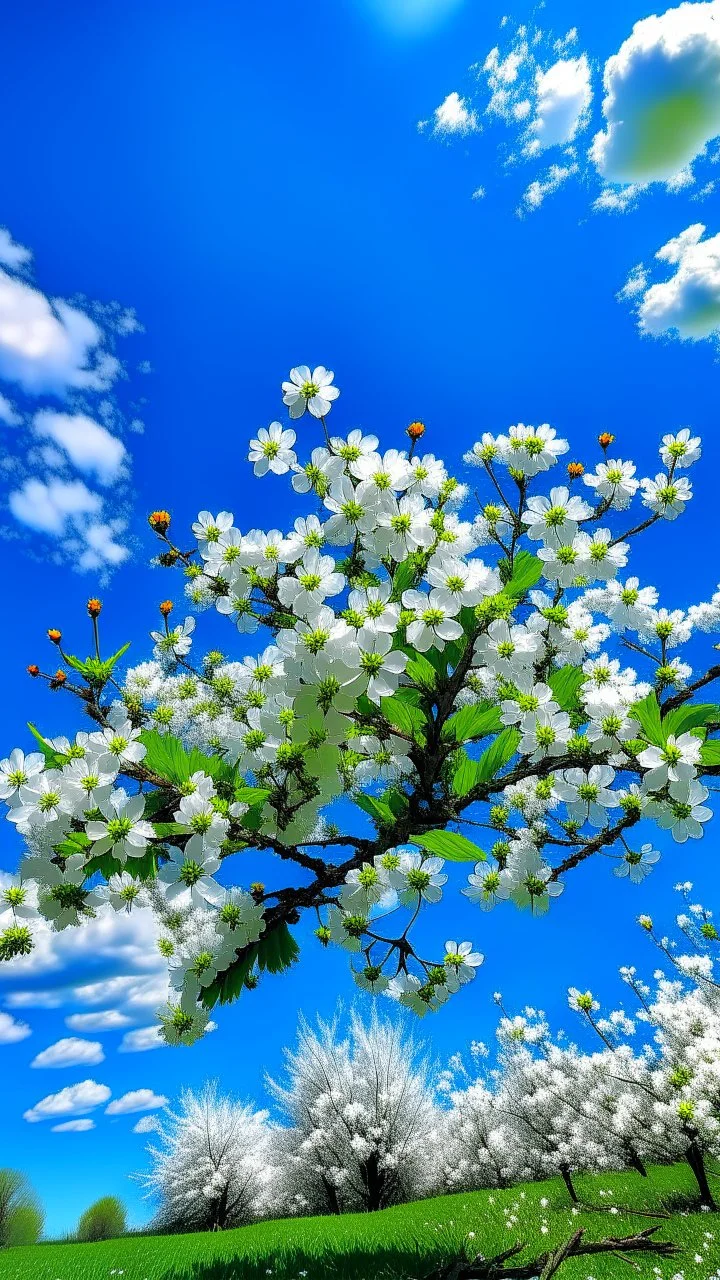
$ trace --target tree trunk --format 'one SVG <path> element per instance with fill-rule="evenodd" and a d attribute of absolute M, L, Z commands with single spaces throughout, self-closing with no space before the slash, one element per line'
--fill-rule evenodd
<path fill-rule="evenodd" d="M 574 1204 L 578 1204 L 578 1197 L 573 1184 L 569 1166 L 563 1163 L 560 1167 L 560 1172 L 571 1200 Z"/>
<path fill-rule="evenodd" d="M 647 1170 L 641 1158 L 633 1148 L 629 1148 L 627 1154 L 628 1162 L 632 1168 L 636 1170 L 643 1178 L 648 1178 Z"/>
<path fill-rule="evenodd" d="M 322 1183 L 327 1199 L 330 1213 L 336 1215 L 340 1215 L 340 1209 L 338 1200 L 336 1187 L 327 1179 L 325 1175 L 322 1175 Z"/>
<path fill-rule="evenodd" d="M 367 1192 L 367 1211 L 377 1211 L 383 1207 L 383 1195 L 385 1180 L 382 1172 L 379 1167 L 379 1159 L 377 1153 L 373 1152 L 368 1158 L 363 1167 L 363 1179 Z"/>
<path fill-rule="evenodd" d="M 702 1205 L 714 1211 L 717 1207 L 709 1183 L 702 1153 L 697 1141 L 693 1138 L 686 1152 L 686 1159 L 692 1171 L 698 1185 Z"/>
<path fill-rule="evenodd" d="M 213 1226 L 213 1230 L 223 1230 L 227 1227 L 228 1204 L 228 1185 L 226 1184 L 221 1194 L 216 1203 Z"/>

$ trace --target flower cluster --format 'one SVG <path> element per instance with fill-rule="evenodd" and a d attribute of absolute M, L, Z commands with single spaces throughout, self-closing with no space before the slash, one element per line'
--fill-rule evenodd
<path fill-rule="evenodd" d="M 241 530 L 230 512 L 199 512 L 191 551 L 174 543 L 168 510 L 153 511 L 149 522 L 160 543 L 159 564 L 182 571 L 190 615 L 175 626 L 172 600 L 162 601 L 152 656 L 118 678 L 119 654 L 101 658 L 97 600 L 89 601 L 96 655 L 83 661 L 64 651 L 61 631 L 47 632 L 64 665 L 48 675 L 33 663 L 29 673 L 79 697 L 95 729 L 52 742 L 36 732 L 38 752 L 14 751 L 0 766 L 0 794 L 27 850 L 0 923 L 0 956 L 8 960 L 31 951 L 33 913 L 66 928 L 100 910 L 151 907 L 163 924 L 162 942 L 177 999 L 162 1015 L 167 1038 L 188 1041 L 203 1031 L 208 1009 L 295 961 L 298 948 L 290 928 L 306 910 L 316 913 L 318 940 L 350 951 L 357 983 L 425 1014 L 471 981 L 482 958 L 470 942 L 450 940 L 429 957 L 418 955 L 410 934 L 419 911 L 441 900 L 455 862 L 471 864 L 463 893 L 483 910 L 507 900 L 540 916 L 563 891 L 569 872 L 592 855 L 608 857 L 617 876 L 640 882 L 659 858 L 644 824 L 653 823 L 679 843 L 700 837 L 711 815 L 705 778 L 720 772 L 719 709 L 694 697 L 720 673 L 720 665 L 694 673 L 680 652 L 696 633 L 720 630 L 720 593 L 686 611 L 659 606 L 657 590 L 626 574 L 633 537 L 680 514 L 693 495 L 685 472 L 700 457 L 700 442 L 685 429 L 663 439 L 655 478 L 638 478 L 634 462 L 607 457 L 614 438 L 602 435 L 597 465 L 568 464 L 565 482 L 537 491 L 570 448 L 550 426 L 515 425 L 502 435 L 485 434 L 464 457 L 479 473 L 476 508 L 469 512 L 470 492 L 434 454 L 419 452 L 423 423 L 410 424 L 408 449 L 383 449 L 373 434 L 332 435 L 327 420 L 339 394 L 331 371 L 301 365 L 283 384 L 283 400 L 297 425 L 306 412 L 322 426 L 324 440 L 299 461 L 296 431 L 275 421 L 250 442 L 255 474 L 283 476 L 312 509 L 281 528 Z M 226 873 L 230 856 L 253 849 L 272 853 L 299 883 L 233 887 Z M 213 650 L 194 660 L 195 612 L 210 608 L 228 619 L 243 638 L 234 656 Z M 478 827 L 487 832 L 487 849 L 476 843 Z"/>

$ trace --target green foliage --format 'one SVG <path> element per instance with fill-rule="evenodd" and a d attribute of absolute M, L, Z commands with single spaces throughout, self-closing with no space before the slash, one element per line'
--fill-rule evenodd
<path fill-rule="evenodd" d="M 720 704 L 686 704 L 667 713 L 663 719 L 663 724 L 667 734 L 679 735 L 697 728 L 703 727 L 710 723 L 720 723 Z"/>
<path fill-rule="evenodd" d="M 383 698 L 381 706 L 382 714 L 386 721 L 418 742 L 424 743 L 425 739 L 423 729 L 426 724 L 426 715 L 422 708 L 419 704 L 422 698 L 421 692 L 411 687 L 400 687 L 395 695 Z"/>
<path fill-rule="evenodd" d="M 356 805 L 369 815 L 378 826 L 385 827 L 394 825 L 396 816 L 391 806 L 383 799 L 369 796 L 359 792 L 354 794 L 353 798 Z"/>
<path fill-rule="evenodd" d="M 657 746 L 665 745 L 666 735 L 662 724 L 660 707 L 655 693 L 651 692 L 643 699 L 635 703 L 630 709 L 629 715 L 639 723 L 648 741 Z"/>
<path fill-rule="evenodd" d="M 581 706 L 579 695 L 579 691 L 586 677 L 580 667 L 568 664 L 550 673 L 548 684 L 553 691 L 554 699 L 561 709 L 569 712 L 579 710 Z"/>
<path fill-rule="evenodd" d="M 521 598 L 537 584 L 543 574 L 543 562 L 535 555 L 529 551 L 521 550 L 515 552 L 512 568 L 512 573 L 508 580 L 504 580 L 502 565 L 509 571 L 508 561 L 501 562 L 500 570 L 504 583 L 504 592 L 517 600 Z"/>
<path fill-rule="evenodd" d="M 705 743 L 701 748 L 700 757 L 702 764 L 707 766 L 720 765 L 720 741 L 714 740 Z"/>
<path fill-rule="evenodd" d="M 122 1201 L 117 1196 L 106 1196 L 93 1203 L 80 1217 L 76 1234 L 78 1240 L 84 1242 L 94 1242 L 118 1238 L 126 1233 L 126 1211 Z"/>
<path fill-rule="evenodd" d="M 461 743 L 482 738 L 501 730 L 502 724 L 500 709 L 494 704 L 486 701 L 463 707 L 447 721 L 443 727 L 442 737 L 447 740 L 453 740 Z"/>
<path fill-rule="evenodd" d="M 96 657 L 89 657 L 83 661 L 71 654 L 64 654 L 65 663 L 80 674 L 89 684 L 102 687 L 110 678 L 117 663 L 130 647 L 130 642 L 126 642 L 114 655 L 104 661 Z"/>
<path fill-rule="evenodd" d="M 44 1214 L 39 1200 L 25 1175 L 21 1171 L 3 1167 L 0 1171 L 0 1248 L 32 1244 L 36 1243 L 41 1235 L 44 1222 Z"/>
<path fill-rule="evenodd" d="M 140 734 L 140 740 L 146 748 L 146 754 L 143 761 L 143 766 L 175 786 L 179 786 L 196 772 L 201 771 L 217 781 L 234 779 L 234 770 L 222 757 L 205 754 L 196 748 L 186 751 L 179 739 L 171 734 L 161 734 L 154 730 L 147 730 Z"/>
<path fill-rule="evenodd" d="M 461 797 L 467 795 L 476 785 L 490 781 L 495 777 L 516 752 L 521 736 L 516 728 L 505 728 L 477 760 L 473 760 L 464 753 L 456 765 L 452 780 L 454 794 Z"/>
<path fill-rule="evenodd" d="M 437 671 L 426 655 L 420 654 L 409 649 L 405 651 L 410 654 L 406 669 L 408 679 L 425 691 L 433 692 L 437 684 Z"/>
<path fill-rule="evenodd" d="M 474 862 L 486 860 L 486 854 L 481 848 L 460 834 L 448 831 L 432 831 L 419 835 L 410 835 L 409 840 L 427 851 L 449 861 L 460 862 Z"/>
<path fill-rule="evenodd" d="M 298 960 L 300 947 L 285 923 L 281 922 L 263 934 L 259 941 L 244 948 L 230 967 L 203 991 L 203 1004 L 210 1009 L 217 1003 L 225 1004 L 236 1000 L 246 986 L 256 966 L 258 970 L 276 974 L 286 970 Z"/>
<path fill-rule="evenodd" d="M 66 757 L 61 753 L 57 752 L 43 736 L 32 722 L 28 722 L 28 727 L 45 759 L 47 768 L 58 768 L 67 763 Z"/>

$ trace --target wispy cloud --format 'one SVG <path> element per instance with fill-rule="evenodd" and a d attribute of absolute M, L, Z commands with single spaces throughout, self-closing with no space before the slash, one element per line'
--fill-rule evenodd
<path fill-rule="evenodd" d="M 141 329 L 135 313 L 117 303 L 103 305 L 52 297 L 30 278 L 31 251 L 14 241 L 8 229 L 0 228 L 0 381 L 0 428 L 14 428 L 2 441 L 2 467 L 6 476 L 7 509 L 15 524 L 0 531 L 6 536 L 17 536 L 18 527 L 26 531 L 29 552 L 47 558 L 48 542 L 52 548 L 50 558 L 103 576 L 129 556 L 127 529 L 129 502 L 130 455 L 121 437 L 127 429 L 116 392 L 124 368 L 115 350 L 117 343 Z"/>

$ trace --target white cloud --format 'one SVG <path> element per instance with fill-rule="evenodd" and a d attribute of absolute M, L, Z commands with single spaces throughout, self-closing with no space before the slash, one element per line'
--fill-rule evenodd
<path fill-rule="evenodd" d="M 530 148 L 545 149 L 549 147 L 568 144 L 587 123 L 589 109 L 592 101 L 591 73 L 588 58 L 584 54 L 575 59 L 561 59 L 544 72 L 539 67 L 536 73 L 535 91 L 536 101 L 534 118 L 529 127 L 532 137 Z"/>
<path fill-rule="evenodd" d="M 32 1034 L 31 1029 L 27 1024 L 15 1019 L 9 1014 L 5 1012 L 0 1012 L 0 1045 L 15 1043 L 24 1040 Z"/>
<path fill-rule="evenodd" d="M 128 1114 L 161 1108 L 167 1104 L 168 1098 L 163 1095 L 155 1094 L 153 1090 L 148 1088 L 141 1088 L 127 1093 L 109 1103 L 105 1110 L 106 1115 L 117 1115 Z"/>
<path fill-rule="evenodd" d="M 75 1031 L 84 1032 L 103 1031 L 119 1029 L 127 1026 L 131 1023 L 132 1019 L 116 1009 L 109 1009 L 96 1012 L 77 1014 L 73 1014 L 65 1018 L 65 1022 L 68 1028 Z"/>
<path fill-rule="evenodd" d="M 656 255 L 656 259 L 677 268 L 669 280 L 649 284 L 650 275 L 642 265 L 632 272 L 622 293 L 623 297 L 637 299 L 636 312 L 640 330 L 654 337 L 667 336 L 693 341 L 708 339 L 720 340 L 720 233 L 703 240 L 707 228 L 698 222 L 690 226 L 663 246 Z"/>
<path fill-rule="evenodd" d="M 6 228 L 0 226 L 0 262 L 14 270 L 19 269 L 28 264 L 32 257 L 31 251 L 25 247 L 13 241 L 11 234 Z"/>
<path fill-rule="evenodd" d="M 112 524 L 94 523 L 87 525 L 82 531 L 85 547 L 78 560 L 78 567 L 85 572 L 108 565 L 115 566 L 123 562 L 129 556 L 129 549 L 116 540 L 115 533 L 124 529 L 124 522 L 113 522 Z"/>
<path fill-rule="evenodd" d="M 163 1047 L 168 1044 L 160 1034 L 160 1025 L 156 1024 L 126 1032 L 118 1048 L 118 1052 L 125 1053 L 141 1052 Z"/>
<path fill-rule="evenodd" d="M 101 390 L 109 386 L 120 371 L 117 360 L 102 350 L 103 335 L 97 324 L 85 313 L 60 299 L 51 302 L 43 293 L 28 283 L 0 269 L 0 376 L 17 383 L 29 394 L 55 393 L 63 394 L 70 388 Z"/>
<path fill-rule="evenodd" d="M 95 1122 L 89 1118 L 85 1118 L 64 1122 L 50 1127 L 52 1132 L 85 1132 L 95 1128 Z"/>
<path fill-rule="evenodd" d="M 51 439 L 64 450 L 73 464 L 82 472 L 95 474 L 101 484 L 108 484 L 115 480 L 120 472 L 126 457 L 126 451 L 122 443 L 103 426 L 84 414 L 69 414 L 42 409 L 33 417 L 33 431 L 39 437 Z"/>
<path fill-rule="evenodd" d="M 547 196 L 555 193 L 561 185 L 577 172 L 579 167 L 575 164 L 564 166 L 552 165 L 546 173 L 539 179 L 532 182 L 523 194 L 521 207 L 517 210 L 519 214 L 534 211 L 539 208 Z"/>
<path fill-rule="evenodd" d="M 595 137 L 590 152 L 600 174 L 609 181 L 632 184 L 669 180 L 702 153 L 708 142 L 720 133 L 720 0 L 709 3 L 687 3 L 636 23 L 630 36 L 605 65 L 603 110 L 607 127 Z"/>
<path fill-rule="evenodd" d="M 34 1068 L 60 1068 L 81 1065 L 96 1065 L 104 1061 L 105 1056 L 102 1045 L 99 1041 L 91 1041 L 73 1037 L 61 1039 L 38 1054 L 29 1065 Z"/>
<path fill-rule="evenodd" d="M 624 213 L 635 206 L 640 195 L 645 189 L 645 184 L 630 184 L 625 186 L 607 186 L 602 189 L 599 196 L 594 200 L 592 207 L 594 211 L 598 212 L 602 211 L 616 213 Z"/>
<path fill-rule="evenodd" d="M 6 425 L 11 426 L 17 426 L 22 422 L 22 418 L 17 412 L 12 404 L 4 395 L 0 394 L 0 421 Z"/>
<path fill-rule="evenodd" d="M 48 1095 L 24 1113 L 24 1117 L 28 1122 L 33 1123 L 63 1115 L 78 1116 L 91 1111 L 107 1101 L 111 1095 L 111 1090 L 106 1086 L 89 1079 L 65 1088 L 56 1093 Z"/>
<path fill-rule="evenodd" d="M 160 1128 L 160 1123 L 157 1117 L 152 1115 L 147 1115 L 140 1118 L 133 1127 L 132 1132 L 139 1134 L 144 1134 L 156 1131 Z"/>
<path fill-rule="evenodd" d="M 433 132 L 440 135 L 455 134 L 466 134 L 478 129 L 477 116 L 466 100 L 456 92 L 451 92 L 435 110 L 433 117 Z"/>
<path fill-rule="evenodd" d="M 102 500 L 99 495 L 93 492 L 80 480 L 66 481 L 55 478 L 46 483 L 36 478 L 32 478 L 25 481 L 21 489 L 12 492 L 9 497 L 10 509 L 17 520 L 35 530 L 58 536 L 64 534 L 69 522 L 80 516 L 97 514 L 102 509 Z"/>

